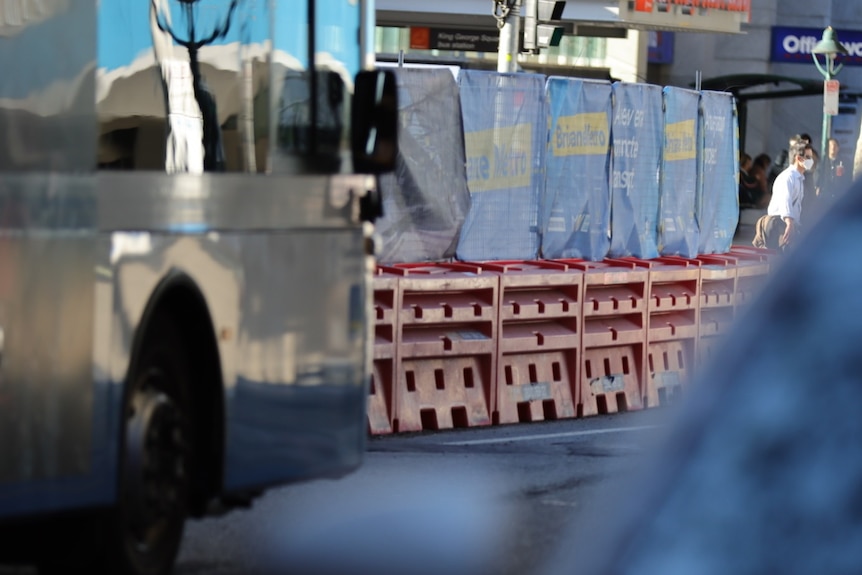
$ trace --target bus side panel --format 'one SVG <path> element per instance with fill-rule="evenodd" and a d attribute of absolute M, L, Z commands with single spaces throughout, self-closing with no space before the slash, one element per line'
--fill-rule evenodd
<path fill-rule="evenodd" d="M 240 364 L 236 384 L 229 392 L 228 464 L 225 487 L 234 490 L 318 476 L 343 474 L 359 465 L 364 444 L 367 392 L 364 375 L 365 315 L 364 263 L 362 233 L 357 227 L 338 230 L 315 230 L 239 236 L 247 292 L 241 306 L 242 320 L 239 334 Z"/>
<path fill-rule="evenodd" d="M 121 173 L 100 174 L 100 227 L 112 231 L 111 261 L 116 284 L 112 381 L 123 378 L 129 362 L 132 345 L 154 287 L 172 270 L 190 276 L 204 296 L 218 341 L 227 414 L 225 490 L 242 491 L 295 480 L 344 474 L 359 465 L 364 450 L 368 336 L 367 321 L 368 277 L 363 226 L 356 220 L 358 193 L 373 184 L 364 177 L 253 177 L 237 175 L 193 176 Z"/>
<path fill-rule="evenodd" d="M 70 171 L 91 170 L 95 165 L 96 138 L 95 107 L 96 3 L 92 0 L 52 0 L 43 2 L 3 2 L 0 12 L 0 60 L 3 64 L 0 85 L 0 172 L 41 170 Z"/>
<path fill-rule="evenodd" d="M 4 223 L 0 236 L 0 328 L 2 332 L 0 358 L 0 517 L 106 503 L 114 498 L 105 430 L 108 386 L 105 369 L 94 364 L 95 318 L 98 297 L 95 284 L 98 237 L 92 232 L 94 191 L 87 189 L 88 177 L 55 181 L 43 176 L 8 177 L 0 194 L 0 216 Z"/>
<path fill-rule="evenodd" d="M 128 368 L 135 336 L 143 328 L 144 311 L 159 282 L 171 272 L 180 272 L 191 278 L 203 293 L 218 339 L 227 411 L 226 491 L 237 491 L 326 475 L 339 475 L 358 467 L 364 447 L 367 389 L 364 374 L 365 323 L 362 236 L 359 227 L 328 230 L 217 232 L 186 236 L 155 232 L 113 232 L 111 249 L 116 293 L 111 380 L 122 381 Z M 120 392 L 112 394 L 111 429 L 120 428 Z"/>

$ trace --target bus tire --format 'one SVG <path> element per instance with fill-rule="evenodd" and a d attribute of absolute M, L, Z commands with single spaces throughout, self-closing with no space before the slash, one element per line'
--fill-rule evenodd
<path fill-rule="evenodd" d="M 110 572 L 125 575 L 160 575 L 170 572 L 180 547 L 187 515 L 191 473 L 191 428 L 189 402 L 190 367 L 179 329 L 165 314 L 158 314 L 151 322 L 129 379 L 124 401 L 124 422 L 117 507 L 112 514 L 115 529 L 105 534 L 109 538 L 108 567 Z"/>

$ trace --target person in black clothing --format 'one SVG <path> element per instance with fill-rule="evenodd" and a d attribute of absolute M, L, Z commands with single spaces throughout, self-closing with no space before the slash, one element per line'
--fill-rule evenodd
<path fill-rule="evenodd" d="M 828 155 L 823 161 L 820 168 L 819 179 L 818 199 L 824 210 L 828 206 L 833 202 L 849 183 L 849 177 L 845 177 L 845 171 L 842 158 L 840 156 L 840 146 L 838 142 L 835 138 L 828 139 Z"/>
<path fill-rule="evenodd" d="M 752 208 L 757 206 L 760 200 L 761 192 L 759 183 L 751 172 L 753 165 L 751 155 L 740 151 L 739 190 L 739 204 L 740 208 Z"/>

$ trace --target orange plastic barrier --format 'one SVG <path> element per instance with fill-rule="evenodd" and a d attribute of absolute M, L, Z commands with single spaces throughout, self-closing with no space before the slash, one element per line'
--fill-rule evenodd
<path fill-rule="evenodd" d="M 735 313 L 737 270 L 734 260 L 710 255 L 701 255 L 695 259 L 700 265 L 701 277 L 700 320 L 698 333 L 697 364 L 701 365 L 707 362 L 711 356 L 714 348 L 720 343 L 722 337 L 728 330 L 734 321 Z"/>
<path fill-rule="evenodd" d="M 472 264 L 456 263 L 432 263 L 428 264 L 401 264 L 380 267 L 383 271 L 399 276 L 397 343 L 398 362 L 394 396 L 395 402 L 393 430 L 399 432 L 490 425 L 493 406 L 496 369 L 497 305 L 498 276 Z"/>
<path fill-rule="evenodd" d="M 662 257 L 651 260 L 631 260 L 638 266 L 649 270 L 647 318 L 647 353 L 645 406 L 650 407 L 669 403 L 682 391 L 682 387 L 688 380 L 695 364 L 699 327 L 700 268 L 697 261 L 677 257 Z"/>
<path fill-rule="evenodd" d="M 392 433 L 393 426 L 396 387 L 394 381 L 398 371 L 397 342 L 398 329 L 396 305 L 399 299 L 398 284 L 398 276 L 390 274 L 378 269 L 373 282 L 373 306 L 375 326 L 374 352 L 371 383 L 367 409 L 368 427 L 369 433 L 375 435 Z"/>
<path fill-rule="evenodd" d="M 769 257 L 764 253 L 752 253 L 745 250 L 739 250 L 730 253 L 711 256 L 715 259 L 726 260 L 736 268 L 735 300 L 734 298 L 735 315 L 737 315 L 756 298 L 768 276 L 770 269 Z"/>
<path fill-rule="evenodd" d="M 485 268 L 500 274 L 499 331 L 497 350 L 496 406 L 493 423 L 515 423 L 576 417 L 575 405 L 581 350 L 581 297 L 583 286 L 583 274 L 562 263 L 547 261 L 504 261 L 484 263 Z"/>
<path fill-rule="evenodd" d="M 397 264 L 378 267 L 374 283 L 375 340 L 371 389 L 368 402 L 368 432 L 379 434 L 537 421 L 611 413 L 666 404 L 685 388 L 695 366 L 707 361 L 739 313 L 752 301 L 780 257 L 772 251 L 735 245 L 729 253 L 686 258 L 670 256 L 647 260 L 620 258 L 597 262 L 573 259 L 550 260 Z"/>
<path fill-rule="evenodd" d="M 565 263 L 575 270 L 581 270 L 584 275 L 581 373 L 577 392 L 578 417 L 640 409 L 644 406 L 645 383 L 646 317 L 648 272 L 631 261 L 609 260 L 598 262 L 564 259 L 554 261 Z"/>

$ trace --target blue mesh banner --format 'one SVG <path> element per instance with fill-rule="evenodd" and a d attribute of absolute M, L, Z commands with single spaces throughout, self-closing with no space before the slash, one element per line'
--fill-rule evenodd
<path fill-rule="evenodd" d="M 647 84 L 618 83 L 613 84 L 612 163 L 610 176 L 612 213 L 611 218 L 611 238 L 609 254 L 614 257 L 630 256 L 645 259 L 658 257 L 657 237 L 659 210 L 659 176 L 663 135 L 662 94 L 661 87 Z"/>
<path fill-rule="evenodd" d="M 610 191 L 608 177 L 610 158 L 610 123 L 612 111 L 612 86 L 607 82 L 551 77 L 547 83 L 548 104 L 550 115 L 550 130 L 546 161 L 546 174 L 544 194 L 542 200 L 542 255 L 546 258 L 576 258 L 600 260 L 607 255 L 610 243 Z"/>
<path fill-rule="evenodd" d="M 664 103 L 664 139 L 660 185 L 659 253 L 663 255 L 678 255 L 686 257 L 698 256 L 699 233 L 695 216 L 698 179 L 697 153 L 699 92 L 673 87 L 665 87 L 663 91 Z"/>
<path fill-rule="evenodd" d="M 510 74 L 473 70 L 462 70 L 459 79 L 471 207 L 461 230 L 456 256 L 462 260 L 536 259 L 538 255 L 539 242 L 538 223 L 538 205 L 543 183 L 543 162 L 547 136 L 547 121 L 544 104 L 544 76 L 536 74 Z"/>
<path fill-rule="evenodd" d="M 700 98 L 701 162 L 700 187 L 697 198 L 697 218 L 700 231 L 698 253 L 727 253 L 730 249 L 739 217 L 738 192 L 738 127 L 735 100 L 731 94 L 720 92 L 703 91 Z"/>
<path fill-rule="evenodd" d="M 395 68 L 399 94 L 399 123 L 398 127 L 399 153 L 394 173 L 382 175 L 380 181 L 384 214 L 375 224 L 382 238 L 382 248 L 378 259 L 385 263 L 440 260 L 454 257 L 459 233 L 469 208 L 470 200 L 467 183 L 458 86 L 450 69 L 423 69 Z"/>

